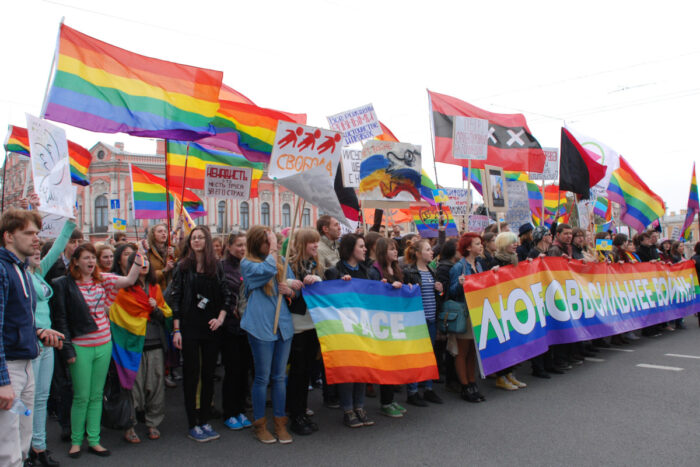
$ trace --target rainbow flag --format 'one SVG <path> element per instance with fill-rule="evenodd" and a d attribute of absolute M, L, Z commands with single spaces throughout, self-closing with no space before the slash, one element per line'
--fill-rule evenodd
<path fill-rule="evenodd" d="M 608 187 L 608 195 L 610 200 L 619 204 L 621 208 L 620 219 L 631 227 L 640 232 L 645 230 L 650 224 L 664 215 L 665 207 L 663 200 L 650 189 L 641 179 L 621 155 L 619 168 L 613 172 Z"/>
<path fill-rule="evenodd" d="M 168 211 L 166 203 L 166 185 L 165 180 L 130 164 L 130 169 L 132 185 L 132 195 L 134 214 L 135 219 L 168 219 Z M 201 199 L 191 191 L 185 188 L 184 193 L 184 207 L 192 217 L 200 217 L 206 214 Z M 175 210 L 174 200 L 179 200 L 182 195 L 182 188 L 176 189 L 170 186 L 170 207 L 171 217 Z"/>
<path fill-rule="evenodd" d="M 162 312 L 165 318 L 165 323 L 168 330 L 172 329 L 172 311 L 164 299 L 160 287 L 152 284 L 147 295 L 139 285 L 119 290 L 110 310 L 109 317 L 111 324 L 110 328 L 113 342 L 112 353 L 121 385 L 124 389 L 132 389 L 140 364 L 145 340 L 146 328 L 152 308 L 149 304 L 149 298 L 155 299 L 158 307 Z"/>
<path fill-rule="evenodd" d="M 612 220 L 603 224 L 597 224 L 595 225 L 595 229 L 596 233 L 606 232 L 613 229 L 613 222 Z"/>
<path fill-rule="evenodd" d="M 420 194 L 422 198 L 430 204 L 435 205 L 437 204 L 433 197 L 433 190 L 437 189 L 436 185 L 432 181 L 427 173 L 424 169 L 421 169 L 421 183 Z"/>
<path fill-rule="evenodd" d="M 412 206 L 409 210 L 410 214 L 419 234 L 424 238 L 436 238 L 439 234 L 439 211 L 437 206 Z M 459 231 L 449 208 L 443 204 L 443 213 L 446 218 L 446 236 L 459 236 Z"/>
<path fill-rule="evenodd" d="M 420 288 L 404 286 L 398 290 L 383 282 L 360 279 L 353 279 L 349 281 L 335 280 L 319 282 L 303 288 L 303 296 L 315 325 L 321 346 L 328 384 L 360 382 L 396 385 L 438 378 L 436 362 L 426 324 Z"/>
<path fill-rule="evenodd" d="M 687 212 L 683 227 L 682 228 L 680 237 L 690 241 L 691 226 L 694 221 L 695 217 L 700 211 L 700 205 L 699 201 L 695 170 L 695 164 L 694 162 L 693 167 L 689 197 L 687 207 Z"/>
<path fill-rule="evenodd" d="M 51 85 L 41 117 L 97 132 L 106 133 L 124 132 L 136 136 L 183 139 L 188 140 L 214 134 L 213 120 L 219 107 L 219 96 L 223 76 L 222 72 L 188 66 L 143 56 L 108 44 L 61 24 L 55 66 L 51 79 Z"/>
<path fill-rule="evenodd" d="M 607 198 L 602 197 L 598 197 L 595 202 L 594 207 L 594 214 L 602 218 L 608 223 L 612 218 L 612 205 Z"/>
<path fill-rule="evenodd" d="M 251 162 L 241 155 L 205 147 L 196 143 L 190 143 L 183 141 L 167 140 L 167 172 L 171 189 L 178 190 L 184 185 L 192 190 L 200 190 L 204 189 L 206 165 L 219 165 L 224 166 L 247 167 L 252 168 L 251 198 L 257 197 L 258 191 L 258 184 L 263 174 L 264 164 L 259 162 Z M 187 170 L 185 175 L 185 160 L 187 160 Z"/>
<path fill-rule="evenodd" d="M 92 155 L 87 149 L 69 140 L 68 145 L 71 179 L 72 183 L 85 186 L 89 185 L 89 182 L 87 173 L 92 160 Z M 9 125 L 6 139 L 4 147 L 7 152 L 12 152 L 30 157 L 30 147 L 27 128 L 25 128 Z"/>

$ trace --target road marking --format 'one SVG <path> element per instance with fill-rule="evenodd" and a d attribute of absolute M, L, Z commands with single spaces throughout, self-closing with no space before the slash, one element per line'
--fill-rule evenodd
<path fill-rule="evenodd" d="M 666 353 L 665 356 L 681 358 L 694 359 L 700 359 L 700 356 L 688 355 L 678 354 Z"/>
<path fill-rule="evenodd" d="M 596 362 L 605 362 L 605 359 L 599 358 L 589 357 L 585 357 L 586 362 L 587 361 Z"/>
<path fill-rule="evenodd" d="M 623 352 L 634 352 L 634 350 L 630 349 L 626 349 L 611 347 L 611 348 L 604 349 L 607 350 Z"/>
<path fill-rule="evenodd" d="M 643 368 L 655 369 L 671 371 L 683 371 L 684 369 L 679 367 L 665 366 L 661 365 L 643 364 L 638 364 L 635 366 Z"/>

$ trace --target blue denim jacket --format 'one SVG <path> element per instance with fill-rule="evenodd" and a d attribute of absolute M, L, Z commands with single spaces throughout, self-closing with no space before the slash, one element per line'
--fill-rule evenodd
<path fill-rule="evenodd" d="M 474 271 L 469 263 L 463 258 L 454 264 L 450 270 L 450 276 L 449 299 L 465 303 L 465 297 L 463 287 L 459 282 L 459 277 L 462 275 L 469 275 L 483 272 L 483 270 L 480 262 L 476 261 L 476 271 Z"/>

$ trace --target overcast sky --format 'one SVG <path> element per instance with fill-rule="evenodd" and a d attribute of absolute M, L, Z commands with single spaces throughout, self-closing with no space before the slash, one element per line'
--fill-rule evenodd
<path fill-rule="evenodd" d="M 535 137 L 545 146 L 558 146 L 563 122 L 617 149 L 654 191 L 675 211 L 686 207 L 692 162 L 700 158 L 695 143 L 700 133 L 700 29 L 697 24 L 700 11 L 699 2 L 591 1 L 584 2 L 460 1 L 305 0 L 299 1 L 141 1 L 24 0 L 2 3 L 0 23 L 3 71 L 0 77 L 0 128 L 8 124 L 25 125 L 25 112 L 40 113 L 61 17 L 72 28 L 120 47 L 149 56 L 224 71 L 224 81 L 263 107 L 308 114 L 308 124 L 327 127 L 326 116 L 372 102 L 380 120 L 402 141 L 423 145 L 423 166 L 434 179 L 426 88 L 456 97 L 493 112 L 524 114 Z M 155 142 L 119 134 L 96 134 L 65 126 L 68 138 L 89 147 L 98 141 L 125 141 L 127 151 L 155 152 Z M 438 164 L 438 183 L 447 186 L 461 186 L 460 171 L 453 166 Z"/>

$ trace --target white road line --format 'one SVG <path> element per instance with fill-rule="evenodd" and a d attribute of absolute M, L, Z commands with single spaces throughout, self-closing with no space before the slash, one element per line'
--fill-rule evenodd
<path fill-rule="evenodd" d="M 605 359 L 599 358 L 589 357 L 585 357 L 586 362 L 587 361 L 596 362 L 600 363 L 601 362 L 605 362 Z"/>
<path fill-rule="evenodd" d="M 684 369 L 679 367 L 665 366 L 660 365 L 644 364 L 638 364 L 635 366 L 643 368 L 655 369 L 671 371 L 683 371 Z"/>
<path fill-rule="evenodd" d="M 666 353 L 665 356 L 681 358 L 694 359 L 700 359 L 700 356 L 688 355 L 678 354 Z"/>
<path fill-rule="evenodd" d="M 634 352 L 634 350 L 630 349 L 625 349 L 619 348 L 611 347 L 604 350 L 607 350 L 623 352 Z"/>

